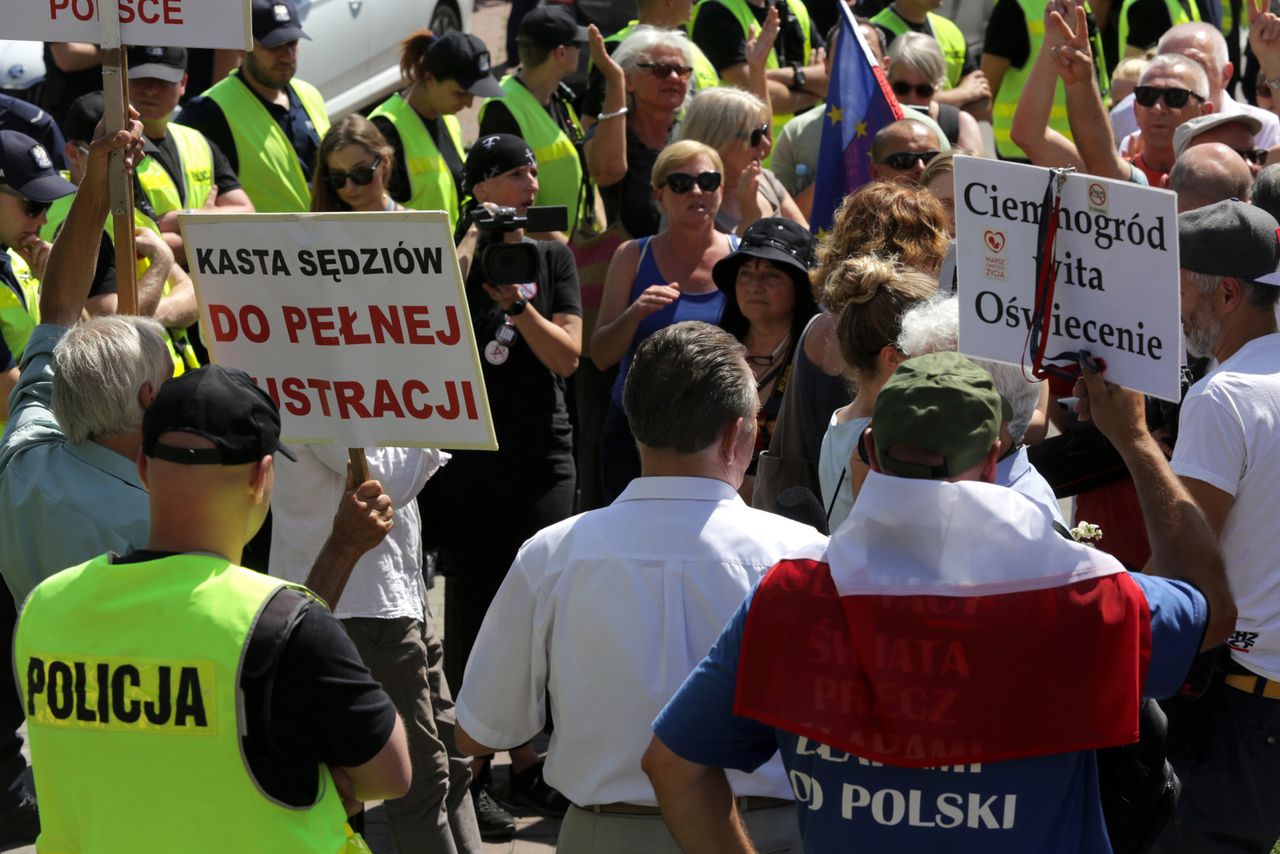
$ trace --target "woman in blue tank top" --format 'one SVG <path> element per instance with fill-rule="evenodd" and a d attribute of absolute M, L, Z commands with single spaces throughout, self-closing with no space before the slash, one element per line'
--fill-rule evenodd
<path fill-rule="evenodd" d="M 667 229 L 654 236 L 624 243 L 610 264 L 597 323 L 591 338 L 592 359 L 600 370 L 620 366 L 601 440 L 601 463 L 604 501 L 611 502 L 639 472 L 639 458 L 621 402 L 623 385 L 636 347 L 650 335 L 668 325 L 693 319 L 718 324 L 725 305 L 725 295 L 717 289 L 711 274 L 713 266 L 736 249 L 738 238 L 715 231 L 715 217 L 722 199 L 723 164 L 716 150 L 695 141 L 681 141 L 665 147 L 655 164 L 652 176 L 656 201 L 667 217 Z"/>

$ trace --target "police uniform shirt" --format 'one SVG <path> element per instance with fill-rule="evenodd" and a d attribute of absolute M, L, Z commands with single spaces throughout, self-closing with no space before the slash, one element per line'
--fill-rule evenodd
<path fill-rule="evenodd" d="M 746 63 L 746 37 L 738 20 L 726 6 L 717 2 L 703 4 L 698 11 L 691 38 L 704 53 L 720 74 L 728 68 Z M 809 57 L 803 55 L 803 33 L 798 31 L 798 22 L 794 28 L 797 32 L 788 32 L 785 25 L 779 33 L 774 49 L 780 67 L 794 63 L 803 66 L 809 64 Z M 809 38 L 813 50 L 825 46 L 825 41 L 811 19 Z M 748 2 L 748 7 L 761 27 L 768 12 L 768 6 L 757 6 Z M 780 8 L 780 14 L 787 10 Z"/>
<path fill-rule="evenodd" d="M 245 84 L 277 123 L 297 154 L 306 180 L 310 183 L 321 140 L 299 98 L 290 86 L 285 89 L 290 104 L 287 108 L 265 100 L 254 88 Z M 198 130 L 223 153 L 233 172 L 239 172 L 238 154 L 231 128 L 220 106 L 205 94 L 192 100 L 183 108 L 178 118 L 179 123 Z M 231 73 L 242 78 L 240 68 Z"/>
<path fill-rule="evenodd" d="M 340 623 L 325 609 L 292 588 L 282 588 L 273 595 L 250 637 L 240 684 L 245 704 L 244 749 L 252 773 L 270 797 L 301 808 L 313 804 L 319 794 L 316 764 L 355 767 L 371 760 L 390 739 L 397 714 L 388 696 L 370 674 Z M 174 552 L 138 551 L 112 559 L 115 564 L 138 563 L 172 557 Z M 302 610 L 296 622 L 288 623 L 285 616 L 301 603 Z"/>
<path fill-rule="evenodd" d="M 411 182 L 400 136 L 393 123 L 386 116 L 375 116 L 371 120 L 396 152 L 389 184 L 387 189 L 394 200 L 401 203 L 407 203 L 412 196 Z M 459 156 L 442 118 L 438 119 L 428 119 L 418 114 L 433 143 L 443 158 L 452 176 L 455 188 L 462 186 L 464 164 Z"/>
<path fill-rule="evenodd" d="M 65 140 L 58 126 L 50 114 L 31 103 L 0 93 L 0 130 L 14 130 L 30 136 L 44 147 L 55 168 L 61 171 L 67 169 L 64 150 Z"/>
<path fill-rule="evenodd" d="M 143 136 L 144 154 L 159 163 L 174 183 L 178 191 L 179 198 L 186 199 L 185 176 L 176 142 L 171 134 L 166 133 L 162 139 L 156 140 Z M 217 144 L 209 141 L 213 164 L 213 182 L 217 189 L 219 195 L 242 187 L 228 159 Z M 138 201 L 142 201 L 146 198 L 135 175 L 135 196 Z M 144 213 L 152 214 L 144 208 Z"/>

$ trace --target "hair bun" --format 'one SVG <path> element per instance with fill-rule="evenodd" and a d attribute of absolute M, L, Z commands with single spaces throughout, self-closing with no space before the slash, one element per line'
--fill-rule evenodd
<path fill-rule="evenodd" d="M 875 297 L 882 287 L 893 282 L 898 273 L 895 261 L 875 255 L 862 255 L 842 259 L 829 273 L 823 285 L 822 301 L 832 313 L 840 314 L 848 304 L 865 304 Z"/>

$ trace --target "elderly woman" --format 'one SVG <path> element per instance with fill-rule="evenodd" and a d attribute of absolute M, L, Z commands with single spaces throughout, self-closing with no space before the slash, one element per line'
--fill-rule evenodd
<path fill-rule="evenodd" d="M 743 234 L 750 225 L 762 218 L 780 216 L 808 227 L 807 221 L 790 195 L 772 172 L 761 165 L 771 150 L 771 114 L 764 102 L 751 93 L 730 87 L 722 87 L 699 94 L 690 104 L 680 130 L 680 139 L 699 141 L 717 150 L 724 164 L 724 198 L 716 218 L 716 228 L 727 233 Z"/>
<path fill-rule="evenodd" d="M 611 502 L 639 472 L 639 458 L 622 403 L 622 391 L 632 357 L 638 345 L 658 329 L 685 320 L 701 320 L 712 324 L 719 322 L 726 300 L 712 279 L 712 267 L 736 248 L 738 239 L 715 230 L 715 217 L 723 196 L 723 165 L 715 149 L 694 141 L 679 141 L 662 150 L 653 169 L 654 198 L 667 219 L 667 227 L 657 235 L 624 243 L 610 264 L 597 323 L 591 337 L 591 359 L 601 371 L 620 364 L 601 438 L 601 464 L 604 501 Z"/>
<path fill-rule="evenodd" d="M 809 282 L 809 270 L 813 257 L 813 239 L 807 228 L 789 220 L 777 217 L 760 219 L 747 229 L 737 250 L 717 263 L 712 272 L 716 286 L 727 296 L 720 325 L 741 342 L 756 380 L 759 399 L 755 453 L 739 493 L 750 504 L 759 455 L 769 444 L 793 368 L 795 350 L 804 329 L 818 310 Z"/>
<path fill-rule="evenodd" d="M 667 144 L 687 96 L 692 70 L 690 44 L 683 32 L 638 25 L 610 57 L 597 30 L 590 30 L 591 58 L 606 80 L 605 107 L 586 136 L 585 149 L 588 172 L 600 189 L 608 223 L 621 222 L 629 236 L 646 237 L 658 233 L 661 217 L 651 179 L 658 154 Z"/>
<path fill-rule="evenodd" d="M 895 38 L 889 49 L 889 82 L 896 97 L 903 106 L 919 109 L 939 124 L 950 143 L 976 155 L 983 151 L 979 125 L 974 117 L 952 105 L 939 103 L 934 97 L 946 80 L 946 65 L 940 46 L 934 38 L 922 33 L 909 32 Z"/>

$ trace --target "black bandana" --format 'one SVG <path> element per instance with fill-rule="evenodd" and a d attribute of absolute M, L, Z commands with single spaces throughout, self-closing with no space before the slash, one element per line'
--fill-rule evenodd
<path fill-rule="evenodd" d="M 464 168 L 464 192 L 471 193 L 477 184 L 495 177 L 509 171 L 529 165 L 537 167 L 537 163 L 532 151 L 522 138 L 508 134 L 494 134 L 480 138 L 471 149 Z"/>

